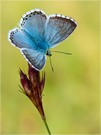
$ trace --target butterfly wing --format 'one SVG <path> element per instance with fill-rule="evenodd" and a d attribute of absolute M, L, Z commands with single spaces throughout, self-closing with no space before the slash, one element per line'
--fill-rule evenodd
<path fill-rule="evenodd" d="M 30 49 L 23 48 L 22 50 L 21 48 L 21 51 L 27 60 L 36 70 L 40 70 L 44 67 L 46 60 L 46 55 L 45 57 L 44 53 L 40 53 L 39 51 Z"/>
<path fill-rule="evenodd" d="M 44 67 L 46 60 L 46 56 L 45 56 L 43 51 L 39 50 L 41 51 L 37 50 L 37 47 L 28 35 L 26 35 L 26 33 L 22 30 L 20 30 L 16 28 L 16 29 L 11 30 L 9 33 L 8 38 L 11 43 L 20 49 L 22 53 L 27 60 L 35 69 L 40 70 Z"/>
<path fill-rule="evenodd" d="M 43 11 L 36 9 L 34 10 L 32 10 L 23 15 L 21 19 L 20 24 L 21 29 L 23 29 L 27 35 L 29 35 L 38 48 L 45 50 L 47 49 L 47 45 L 45 45 L 44 40 L 45 42 L 44 36 L 45 28 L 47 17 Z"/>
<path fill-rule="evenodd" d="M 50 15 L 48 20 L 45 32 L 45 36 L 47 43 L 48 41 L 49 47 L 50 48 L 55 47 L 56 45 L 65 39 L 73 32 L 77 25 L 77 24 L 74 20 L 69 17 L 67 17 L 59 15 Z"/>
<path fill-rule="evenodd" d="M 20 30 L 17 28 L 14 29 L 10 31 L 9 30 L 8 38 L 11 43 L 15 46 L 19 48 L 36 48 L 35 44 L 34 43 L 24 32 L 25 31 Z"/>

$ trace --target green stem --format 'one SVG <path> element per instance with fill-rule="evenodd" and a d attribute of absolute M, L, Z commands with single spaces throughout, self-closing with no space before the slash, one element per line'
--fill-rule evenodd
<path fill-rule="evenodd" d="M 45 126 L 49 135 L 51 135 L 51 133 L 47 123 L 46 119 L 43 119 Z"/>

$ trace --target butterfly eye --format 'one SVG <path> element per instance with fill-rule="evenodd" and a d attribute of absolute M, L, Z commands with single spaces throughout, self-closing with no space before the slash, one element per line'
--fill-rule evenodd
<path fill-rule="evenodd" d="M 49 50 L 47 50 L 46 55 L 48 56 L 52 56 L 51 51 Z"/>

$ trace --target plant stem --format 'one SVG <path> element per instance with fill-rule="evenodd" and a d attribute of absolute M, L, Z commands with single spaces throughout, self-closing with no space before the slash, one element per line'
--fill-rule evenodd
<path fill-rule="evenodd" d="M 51 135 L 51 133 L 47 123 L 46 119 L 43 119 L 45 126 L 49 135 Z"/>

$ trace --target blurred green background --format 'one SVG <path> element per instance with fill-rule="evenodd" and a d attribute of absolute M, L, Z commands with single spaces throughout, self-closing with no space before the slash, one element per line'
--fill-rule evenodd
<path fill-rule="evenodd" d="M 57 50 L 67 52 L 72 52 L 72 56 L 61 54 L 54 53 L 51 58 L 55 72 L 53 73 L 50 66 L 49 59 L 47 57 L 47 63 L 44 69 L 46 73 L 46 82 L 43 94 L 43 103 L 46 116 L 50 129 L 53 134 L 96 134 L 100 132 L 100 97 L 99 82 L 100 84 L 99 75 L 99 70 L 100 30 L 100 1 L 57 1 L 59 0 L 51 1 L 41 1 L 1 1 L 1 31 L 2 29 L 1 38 L 1 65 L 2 63 L 1 70 L 2 80 L 1 80 L 2 116 L 2 134 L 39 134 L 43 134 L 47 133 L 47 132 L 39 114 L 36 109 L 26 96 L 19 92 L 20 88 L 17 86 L 20 84 L 19 77 L 19 68 L 20 68 L 27 73 L 27 63 L 18 49 L 14 47 L 9 43 L 7 38 L 8 34 L 8 31 L 15 27 L 18 27 L 18 23 L 22 15 L 26 12 L 32 9 L 37 8 L 42 9 L 47 15 L 56 13 L 63 14 L 67 16 L 70 16 L 76 20 L 78 24 L 78 26 L 71 36 L 54 49 L 52 50 Z"/>

